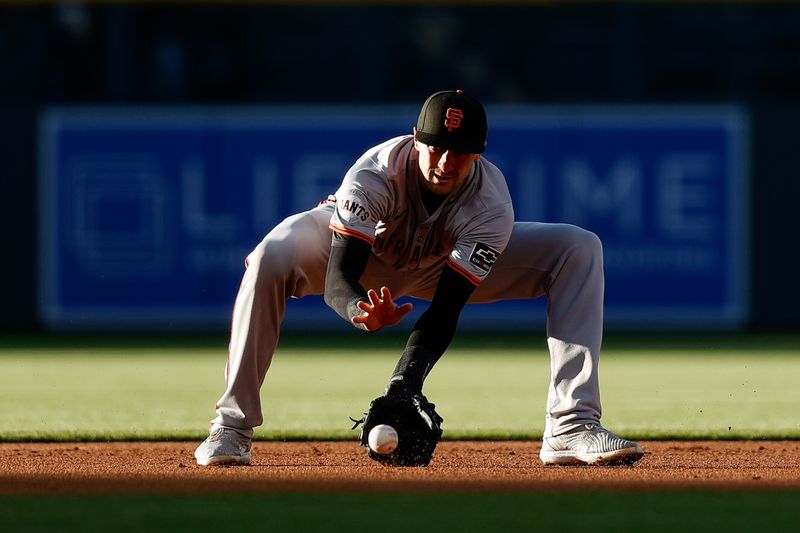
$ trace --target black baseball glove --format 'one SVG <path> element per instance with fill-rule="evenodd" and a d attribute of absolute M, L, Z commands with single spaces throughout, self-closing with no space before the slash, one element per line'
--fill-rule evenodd
<path fill-rule="evenodd" d="M 442 433 L 441 424 L 443 420 L 435 410 L 435 406 L 421 395 L 398 397 L 381 396 L 371 402 L 369 410 L 361 420 L 354 420 L 353 430 L 361 423 L 361 445 L 367 447 L 369 457 L 384 464 L 399 466 L 428 466 Z M 394 428 L 398 435 L 398 446 L 392 453 L 384 455 L 375 452 L 368 447 L 368 437 L 371 429 L 380 424 L 386 424 Z"/>

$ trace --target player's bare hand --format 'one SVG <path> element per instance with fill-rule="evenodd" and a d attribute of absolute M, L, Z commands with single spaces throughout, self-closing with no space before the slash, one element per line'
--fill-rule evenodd
<path fill-rule="evenodd" d="M 410 302 L 398 306 L 393 300 L 392 296 L 388 287 L 383 286 L 379 295 L 377 291 L 373 289 L 367 290 L 368 302 L 362 300 L 357 303 L 358 308 L 364 312 L 364 314 L 351 318 L 354 325 L 360 325 L 369 332 L 376 331 L 385 326 L 390 326 L 398 323 L 407 314 L 412 310 L 413 306 Z"/>

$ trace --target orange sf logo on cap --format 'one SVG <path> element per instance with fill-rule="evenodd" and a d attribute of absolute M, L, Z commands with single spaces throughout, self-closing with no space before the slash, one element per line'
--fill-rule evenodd
<path fill-rule="evenodd" d="M 446 118 L 443 124 L 448 128 L 448 132 L 452 132 L 454 129 L 458 129 L 460 127 L 463 116 L 463 111 L 459 109 L 455 108 L 448 108 L 446 111 Z"/>

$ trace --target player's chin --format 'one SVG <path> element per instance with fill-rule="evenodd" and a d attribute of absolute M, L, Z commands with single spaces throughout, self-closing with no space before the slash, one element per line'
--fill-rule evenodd
<path fill-rule="evenodd" d="M 447 194 L 451 192 L 455 187 L 456 180 L 453 178 L 442 178 L 437 176 L 432 182 L 432 191 L 437 194 Z"/>

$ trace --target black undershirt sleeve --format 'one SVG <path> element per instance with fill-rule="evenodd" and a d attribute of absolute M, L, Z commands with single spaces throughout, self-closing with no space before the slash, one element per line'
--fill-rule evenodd
<path fill-rule="evenodd" d="M 364 313 L 355 305 L 360 300 L 369 301 L 365 290 L 361 285 L 359 280 L 365 269 L 371 253 L 371 246 L 362 240 L 333 232 L 331 250 L 327 269 L 324 298 L 326 304 L 330 307 L 340 316 L 352 325 L 351 319 Z"/>
<path fill-rule="evenodd" d="M 421 393 L 423 383 L 434 364 L 438 361 L 454 338 L 461 311 L 476 287 L 452 268 L 445 266 L 430 305 L 417 321 L 409 337 L 405 348 L 394 370 L 386 395 L 404 396 Z M 353 317 L 363 313 L 355 304 L 361 300 L 368 300 L 365 289 L 360 285 L 360 278 L 365 269 L 371 253 L 371 245 L 361 240 L 334 232 L 326 277 L 324 300 L 335 312 L 350 324 Z"/>
<path fill-rule="evenodd" d="M 406 347 L 393 372 L 386 394 L 390 396 L 407 396 L 421 393 L 423 382 L 433 366 L 443 354 L 454 337 L 461 311 L 476 287 L 452 268 L 445 266 L 430 306 L 420 317 L 408 339 Z"/>

